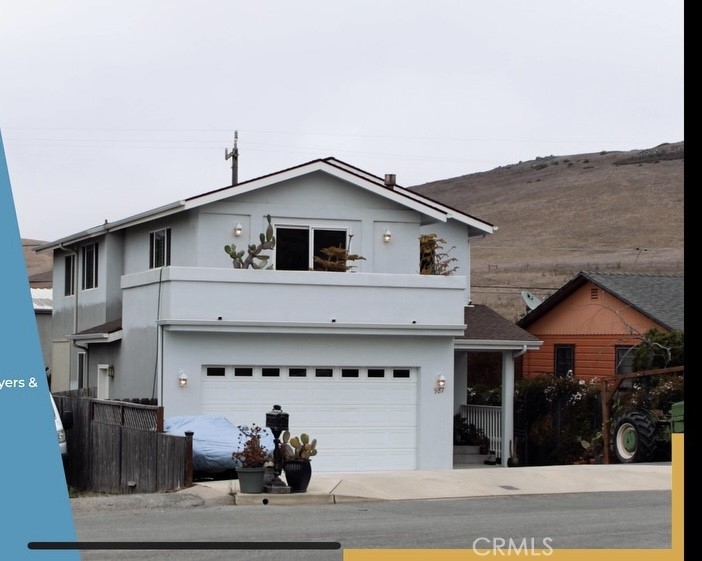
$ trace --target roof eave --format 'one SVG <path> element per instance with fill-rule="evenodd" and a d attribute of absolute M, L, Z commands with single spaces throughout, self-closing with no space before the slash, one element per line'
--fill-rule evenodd
<path fill-rule="evenodd" d="M 185 201 L 180 200 L 163 206 L 112 222 L 106 222 L 100 225 L 54 241 L 35 247 L 34 252 L 39 253 L 57 249 L 100 236 L 112 231 L 116 231 L 127 227 L 150 221 L 179 212 L 185 207 Z"/>
<path fill-rule="evenodd" d="M 543 341 L 525 340 L 527 341 L 507 340 L 484 340 L 457 338 L 454 344 L 455 350 L 470 350 L 493 351 L 506 351 L 537 350 L 543 345 Z"/>

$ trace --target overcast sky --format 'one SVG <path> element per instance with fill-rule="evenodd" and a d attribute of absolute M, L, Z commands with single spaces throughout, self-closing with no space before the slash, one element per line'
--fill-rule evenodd
<path fill-rule="evenodd" d="M 541 156 L 638 149 L 683 140 L 683 0 L 384 1 L 195 0 L 0 0 L 0 123 L 21 236 L 48 241 L 187 197 L 231 184 L 231 160 L 225 160 L 225 149 L 232 149 L 235 129 L 239 136 L 239 179 L 243 181 L 321 157 L 333 156 L 375 174 L 394 173 L 402 187 L 459 176 Z"/>

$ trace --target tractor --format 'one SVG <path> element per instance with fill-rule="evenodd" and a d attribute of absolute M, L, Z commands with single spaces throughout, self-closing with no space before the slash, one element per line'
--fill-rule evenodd
<path fill-rule="evenodd" d="M 604 463 L 610 463 L 610 455 L 613 451 L 617 461 L 624 463 L 644 462 L 654 460 L 664 451 L 668 457 L 671 449 L 672 433 L 684 433 L 684 400 L 673 402 L 668 410 L 650 409 L 640 407 L 621 412 L 613 421 L 610 417 L 613 398 L 624 381 L 645 378 L 652 376 L 673 374 L 678 375 L 684 374 L 684 366 L 672 367 L 621 375 L 603 381 L 603 390 L 602 409 L 603 413 Z"/>
<path fill-rule="evenodd" d="M 672 404 L 670 410 L 665 414 L 659 411 L 643 409 L 632 410 L 621 416 L 614 427 L 613 436 L 613 448 L 616 458 L 622 463 L 628 463 L 649 461 L 662 449 L 670 449 L 671 434 L 684 432 L 684 400 Z"/>

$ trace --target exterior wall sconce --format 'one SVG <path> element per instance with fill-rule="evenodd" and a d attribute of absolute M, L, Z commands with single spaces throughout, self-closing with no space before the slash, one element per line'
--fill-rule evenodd
<path fill-rule="evenodd" d="M 234 229 L 234 235 L 237 237 L 241 236 L 241 235 L 243 231 L 243 227 L 241 223 L 237 223 Z"/>
<path fill-rule="evenodd" d="M 390 230 L 388 229 L 386 229 L 383 235 L 383 241 L 386 243 L 390 242 L 392 238 L 392 234 Z"/>
<path fill-rule="evenodd" d="M 438 394 L 444 392 L 446 384 L 446 380 L 445 376 L 441 375 L 439 375 L 436 380 L 435 388 L 434 389 L 434 393 Z"/>
<path fill-rule="evenodd" d="M 115 370 L 113 365 L 109 365 L 107 369 L 107 373 L 108 377 L 113 378 L 114 378 L 115 374 Z"/>
<path fill-rule="evenodd" d="M 180 370 L 178 374 L 178 386 L 181 387 L 186 387 L 188 384 L 188 377 L 183 370 Z"/>

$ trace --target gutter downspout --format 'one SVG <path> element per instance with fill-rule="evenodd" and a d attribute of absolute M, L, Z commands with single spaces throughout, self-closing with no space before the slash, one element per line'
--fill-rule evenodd
<path fill-rule="evenodd" d="M 515 359 L 523 355 L 527 352 L 527 344 L 523 345 L 521 350 L 513 352 L 513 358 L 515 358 Z"/>
<path fill-rule="evenodd" d="M 78 285 L 78 260 L 79 252 L 75 249 L 66 246 L 61 242 L 58 247 L 63 251 L 67 252 L 75 256 L 74 267 L 74 300 L 73 323 L 73 330 L 75 336 L 78 332 L 78 309 L 79 301 L 78 296 L 79 292 Z M 74 348 L 83 350 L 86 354 L 86 362 L 88 357 L 88 347 L 86 346 L 79 345 L 76 339 L 72 339 L 72 344 Z M 89 368 L 87 374 L 88 379 L 86 380 L 89 388 Z M 70 365 L 69 367 L 69 389 L 70 387 Z M 76 377 L 76 382 L 79 382 L 77 375 Z M 75 374 L 78 374 L 77 369 Z"/>

